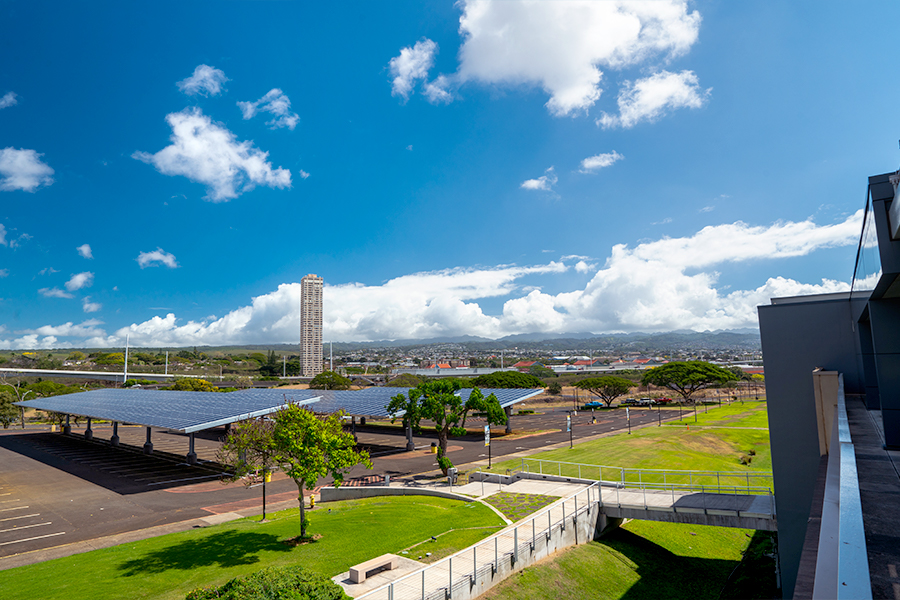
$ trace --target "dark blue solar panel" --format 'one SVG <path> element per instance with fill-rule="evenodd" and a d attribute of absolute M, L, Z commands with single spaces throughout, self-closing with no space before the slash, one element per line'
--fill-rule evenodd
<path fill-rule="evenodd" d="M 17 404 L 22 406 L 106 420 L 131 423 L 180 431 L 188 433 L 244 419 L 276 412 L 284 403 L 283 395 L 258 396 L 244 392 L 226 393 L 123 389 L 104 389 L 25 401 Z M 315 402 L 316 395 L 307 395 L 302 399 L 295 399 L 306 404 Z"/>
<path fill-rule="evenodd" d="M 355 391 L 284 389 L 249 389 L 229 393 L 123 389 L 106 389 L 25 401 L 17 404 L 27 407 L 113 421 L 125 422 L 170 429 L 188 433 L 248 418 L 276 412 L 286 401 L 300 403 L 319 413 L 331 413 L 342 410 L 351 415 L 373 417 L 389 417 L 386 407 L 392 397 L 407 393 L 410 388 L 373 387 Z M 484 396 L 494 393 L 503 408 L 542 393 L 541 389 L 482 389 Z M 459 391 L 462 398 L 467 399 L 472 389 L 464 389 Z"/>

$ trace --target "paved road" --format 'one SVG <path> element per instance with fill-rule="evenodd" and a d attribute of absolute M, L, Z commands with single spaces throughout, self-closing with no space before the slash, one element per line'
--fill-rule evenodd
<path fill-rule="evenodd" d="M 219 473 L 202 462 L 214 460 L 223 429 L 211 430 L 196 438 L 195 449 L 202 463 L 194 468 L 179 460 L 113 448 L 102 443 L 113 434 L 110 426 L 93 426 L 95 443 L 83 440 L 84 423 L 69 438 L 42 428 L 0 430 L 0 556 L 0 569 L 4 557 L 187 520 L 261 507 L 261 489 L 236 484 L 224 485 L 218 481 Z M 400 430 L 371 427 L 357 427 L 359 442 L 373 453 L 374 470 L 357 467 L 348 475 L 361 481 L 382 480 L 385 474 L 395 478 L 431 472 L 438 468 L 434 456 L 428 449 L 436 437 L 427 435 L 414 437 L 418 451 L 405 453 L 405 437 Z M 494 437 L 491 450 L 495 459 L 569 441 L 565 408 L 551 408 L 538 415 L 518 415 L 511 418 L 514 431 L 532 430 L 531 434 Z M 596 422 L 592 424 L 590 412 L 579 412 L 573 418 L 572 439 L 577 440 L 627 428 L 624 410 L 596 411 Z M 487 459 L 483 434 L 451 439 L 449 455 L 457 466 Z M 187 451 L 187 435 L 154 430 L 152 436 L 155 450 L 184 455 Z M 293 482 L 278 473 L 267 487 L 268 504 L 297 500 L 297 488 Z M 145 441 L 144 427 L 119 427 L 122 444 L 139 448 Z M 632 427 L 655 423 L 660 417 L 656 410 L 634 409 L 630 411 Z M 484 422 L 471 418 L 467 424 L 477 427 Z M 677 411 L 669 411 L 669 418 L 677 418 Z"/>

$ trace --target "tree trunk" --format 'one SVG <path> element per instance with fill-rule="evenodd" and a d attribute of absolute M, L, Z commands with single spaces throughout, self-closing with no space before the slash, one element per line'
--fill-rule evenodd
<path fill-rule="evenodd" d="M 439 435 L 438 458 L 444 457 L 446 454 L 449 434 L 446 430 L 440 430 Z M 441 465 L 441 469 L 444 475 L 447 475 L 447 468 Z"/>
<path fill-rule="evenodd" d="M 298 480 L 294 480 L 298 488 L 299 502 L 301 522 L 301 538 L 306 538 L 306 533 L 307 521 L 305 515 L 305 504 L 303 492 L 303 483 Z"/>

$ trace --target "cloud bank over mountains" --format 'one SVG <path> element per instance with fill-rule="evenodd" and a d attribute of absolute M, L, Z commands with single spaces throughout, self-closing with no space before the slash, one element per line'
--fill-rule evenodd
<path fill-rule="evenodd" d="M 811 220 L 752 226 L 741 222 L 705 227 L 690 237 L 668 238 L 644 242 L 632 247 L 622 244 L 614 246 L 604 263 L 583 288 L 552 294 L 535 289 L 523 294 L 522 278 L 549 278 L 571 270 L 587 272 L 586 257 L 568 256 L 542 265 L 457 268 L 399 276 L 380 285 L 354 283 L 325 285 L 324 339 L 333 341 L 430 338 L 440 336 L 471 335 L 493 338 L 520 333 L 543 332 L 551 333 L 584 332 L 732 329 L 757 326 L 756 307 L 773 297 L 846 291 L 850 284 L 833 280 L 808 283 L 773 275 L 755 288 L 725 292 L 717 287 L 718 269 L 734 263 L 769 261 L 776 270 L 778 259 L 808 255 L 820 249 L 856 244 L 861 226 L 862 210 L 840 222 L 819 226 Z M 137 346 L 176 346 L 297 342 L 300 283 L 286 283 L 223 316 L 184 322 L 171 313 L 107 333 L 95 318 L 78 325 L 70 323 L 17 332 L 21 336 L 0 340 L 0 347 L 17 348 L 81 346 L 100 347 L 123 345 L 126 333 Z M 486 314 L 477 301 L 508 296 L 499 314 Z"/>

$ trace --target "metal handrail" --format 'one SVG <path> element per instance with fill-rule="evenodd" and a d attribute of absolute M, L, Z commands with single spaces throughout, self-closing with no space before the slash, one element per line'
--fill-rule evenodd
<path fill-rule="evenodd" d="M 373 599 L 377 595 L 388 600 L 399 600 L 397 593 L 402 586 L 407 593 L 402 597 L 419 599 L 440 598 L 452 598 L 454 590 L 466 585 L 473 585 L 479 574 L 489 569 L 497 573 L 501 561 L 510 560 L 513 564 L 519 561 L 523 552 L 534 552 L 539 544 L 548 542 L 554 530 L 565 529 L 568 520 L 577 520 L 579 516 L 590 510 L 592 505 L 602 501 L 598 481 L 536 514 L 528 521 L 515 523 L 472 546 L 359 596 L 356 600 Z M 445 568 L 447 573 L 435 575 L 446 578 L 446 584 L 433 586 L 427 591 L 429 574 Z M 483 552 L 493 546 L 493 559 L 479 565 L 479 549 Z M 562 507 L 562 517 L 554 521 L 552 512 Z M 512 548 L 501 550 L 501 540 L 506 547 L 511 534 L 513 539 Z M 454 565 L 468 564 L 454 575 Z M 575 504 L 570 513 L 566 509 L 566 503 Z M 587 502 L 578 503 L 578 496 L 586 497 Z M 520 530 L 526 530 L 525 537 L 520 537 Z"/>
<path fill-rule="evenodd" d="M 645 480 L 662 477 L 662 483 L 666 485 L 673 483 L 670 479 L 681 480 L 687 478 L 690 489 L 707 488 L 723 488 L 738 487 L 734 482 L 742 479 L 744 483 L 739 486 L 749 494 L 771 493 L 773 476 L 771 472 L 761 471 L 709 471 L 687 470 L 642 469 L 547 460 L 543 459 L 522 459 L 520 471 L 545 475 L 575 477 L 568 472 L 577 469 L 577 478 L 639 486 L 649 483 Z M 751 480 L 761 480 L 769 482 L 769 486 L 751 485 Z M 563 466 L 567 466 L 566 475 L 563 475 Z M 715 485 L 710 481 L 703 481 L 715 478 Z M 596 478 L 591 476 L 595 472 Z M 536 464 L 537 470 L 533 468 Z"/>

